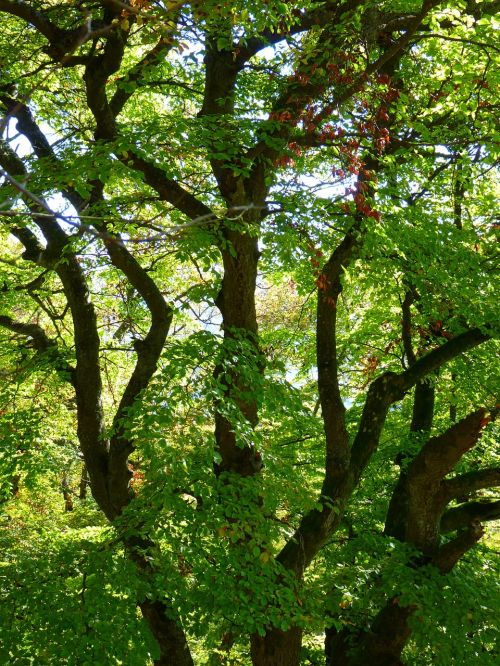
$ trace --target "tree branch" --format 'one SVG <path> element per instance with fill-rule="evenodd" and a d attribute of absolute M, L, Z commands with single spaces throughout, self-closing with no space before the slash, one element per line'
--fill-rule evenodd
<path fill-rule="evenodd" d="M 411 331 L 411 312 L 410 308 L 415 299 L 413 292 L 409 288 L 405 293 L 405 297 L 401 303 L 402 313 L 402 338 L 404 350 L 408 364 L 412 366 L 417 360 L 413 349 Z"/>
<path fill-rule="evenodd" d="M 495 468 L 483 469 L 456 476 L 451 479 L 445 479 L 442 484 L 443 492 L 449 500 L 472 493 L 485 488 L 500 486 L 500 467 Z"/>
<path fill-rule="evenodd" d="M 142 390 L 146 388 L 157 367 L 157 363 L 163 349 L 172 319 L 173 311 L 166 303 L 159 288 L 150 276 L 123 244 L 120 238 L 112 239 L 106 234 L 104 243 L 114 266 L 123 272 L 132 286 L 137 290 L 144 300 L 151 315 L 151 321 L 148 333 L 143 340 L 136 340 L 134 347 L 137 354 L 137 361 L 123 394 L 113 420 L 113 426 L 109 454 L 109 484 L 110 500 L 116 513 L 119 514 L 128 503 L 133 494 L 129 487 L 130 473 L 128 469 L 127 459 L 133 449 L 133 443 L 126 437 L 124 419 Z"/>
<path fill-rule="evenodd" d="M 239 66 L 242 66 L 261 50 L 269 46 L 275 45 L 289 37 L 308 30 L 316 25 L 324 25 L 329 22 L 339 21 L 340 15 L 345 14 L 349 11 L 353 11 L 362 4 L 362 0 L 349 0 L 346 2 L 324 2 L 321 7 L 302 13 L 292 25 L 287 30 L 281 31 L 279 30 L 273 31 L 269 29 L 265 30 L 259 35 L 251 37 L 245 41 L 238 44 L 236 50 L 237 55 L 236 61 Z"/>
<path fill-rule="evenodd" d="M 394 397 L 394 401 L 401 399 L 407 391 L 413 387 L 416 383 L 461 354 L 477 346 L 490 339 L 491 335 L 478 328 L 473 328 L 456 336 L 439 347 L 426 354 L 417 360 L 414 365 L 404 372 L 396 376 L 391 389 L 395 391 Z"/>
<path fill-rule="evenodd" d="M 106 87 L 109 77 L 119 70 L 124 54 L 128 31 L 117 30 L 109 34 L 102 54 L 90 58 L 85 69 L 84 78 L 86 89 L 87 104 L 96 122 L 95 139 L 110 141 L 116 137 L 116 115 L 111 108 L 106 93 Z"/>
<path fill-rule="evenodd" d="M 130 164 L 135 169 L 143 173 L 145 182 L 157 192 L 162 201 L 168 202 L 191 219 L 206 219 L 207 222 L 216 220 L 216 216 L 208 206 L 203 203 L 196 197 L 177 182 L 167 177 L 165 173 L 161 168 L 132 152 L 127 159 L 123 159 L 124 164 Z"/>
<path fill-rule="evenodd" d="M 450 509 L 443 514 L 440 524 L 440 533 L 444 534 L 465 528 L 474 522 L 481 522 L 493 521 L 500 518 L 500 501 L 489 501 L 485 500 L 465 503 Z M 498 473 L 497 486 L 500 478 L 500 472 Z"/>
<path fill-rule="evenodd" d="M 45 36 L 50 43 L 54 43 L 67 33 L 53 24 L 46 16 L 44 12 L 40 11 L 33 7 L 33 3 L 27 3 L 20 0 L 0 0 L 0 12 L 4 12 L 22 19 L 34 26 L 41 34 Z"/>
<path fill-rule="evenodd" d="M 5 105 L 9 116 L 16 118 L 16 129 L 26 137 L 30 142 L 37 157 L 41 159 L 48 159 L 63 172 L 63 166 L 60 162 L 55 154 L 53 149 L 46 137 L 34 119 L 31 111 L 27 105 L 20 101 L 4 95 L 0 99 Z M 60 191 L 63 195 L 74 207 L 78 211 L 86 204 L 85 200 L 72 188 L 67 187 Z M 21 163 L 18 161 L 19 169 Z"/>
<path fill-rule="evenodd" d="M 0 326 L 12 331 L 15 333 L 31 338 L 33 342 L 33 346 L 39 355 L 42 355 L 50 361 L 56 371 L 62 378 L 75 386 L 75 368 L 68 363 L 61 354 L 56 342 L 48 337 L 42 327 L 37 324 L 17 322 L 7 315 L 0 315 Z"/>
<path fill-rule="evenodd" d="M 438 568 L 442 574 L 450 572 L 462 556 L 468 551 L 475 546 L 484 534 L 484 530 L 479 520 L 475 518 L 469 525 L 467 529 L 462 532 L 454 539 L 442 546 L 433 558 L 430 563 Z"/>
<path fill-rule="evenodd" d="M 471 413 L 440 435 L 429 439 L 410 465 L 409 473 L 413 478 L 420 477 L 427 483 L 443 479 L 445 475 L 449 473 L 466 452 L 475 446 L 482 432 L 486 410 L 482 408 Z"/>
<path fill-rule="evenodd" d="M 327 81 L 320 81 L 312 76 L 310 81 L 304 85 L 293 81 L 278 98 L 273 106 L 271 117 L 276 116 L 283 112 L 287 112 L 292 115 L 290 122 L 280 122 L 278 126 L 266 132 L 266 137 L 258 141 L 247 153 L 246 158 L 254 159 L 260 155 L 264 155 L 269 160 L 275 159 L 279 151 L 275 146 L 276 140 L 285 141 L 290 134 L 294 120 L 298 120 L 300 114 L 313 96 L 317 96 L 324 91 Z M 406 32 L 394 42 L 390 43 L 376 60 L 368 64 L 363 73 L 359 75 L 351 85 L 334 91 L 328 103 L 329 107 L 340 106 L 349 100 L 362 88 L 366 78 L 387 67 L 391 66 L 401 58 L 406 48 L 426 17 L 432 9 L 443 2 L 443 0 L 424 0 L 420 12 L 410 19 Z M 326 59 L 323 64 L 327 65 L 328 57 L 331 49 L 325 48 L 330 36 L 335 34 L 336 22 L 327 24 L 323 30 L 318 41 L 318 46 L 325 45 L 322 57 Z"/>
<path fill-rule="evenodd" d="M 135 93 L 134 84 L 138 85 L 138 83 L 148 67 L 158 61 L 161 56 L 165 57 L 173 47 L 173 42 L 169 42 L 163 37 L 140 61 L 130 68 L 126 74 L 116 81 L 117 89 L 109 104 L 111 111 L 116 118 L 122 110 L 127 101 Z"/>
<path fill-rule="evenodd" d="M 43 218 L 35 217 L 36 223 L 47 241 L 47 247 L 36 255 L 32 256 L 41 247 L 33 233 L 26 230 L 15 232 L 28 250 L 22 256 L 55 270 L 62 283 L 64 291 L 72 316 L 77 363 L 74 374 L 74 383 L 77 405 L 78 427 L 78 438 L 92 482 L 92 494 L 107 517 L 112 520 L 116 516 L 110 503 L 107 482 L 108 449 L 104 433 L 104 422 L 101 399 L 102 386 L 99 356 L 100 341 L 98 335 L 96 314 L 92 304 L 84 272 L 74 253 L 67 251 L 68 237 L 59 225 L 56 218 L 48 216 Z M 27 171 L 21 159 L 1 142 L 0 147 L 0 165 L 3 157 L 15 174 L 27 178 Z M 26 196 L 28 208 L 37 212 L 41 210 L 51 212 L 46 202 L 30 192 L 9 175 L 9 180 Z"/>
<path fill-rule="evenodd" d="M 342 290 L 341 278 L 344 270 L 349 264 L 356 249 L 362 243 L 361 218 L 359 218 L 327 261 L 318 280 L 317 301 L 316 348 L 318 375 L 318 387 L 326 444 L 325 478 L 322 489 L 322 496 L 332 497 L 336 488 L 347 472 L 350 460 L 349 439 L 345 421 L 345 408 L 340 393 L 336 330 L 338 298 Z"/>

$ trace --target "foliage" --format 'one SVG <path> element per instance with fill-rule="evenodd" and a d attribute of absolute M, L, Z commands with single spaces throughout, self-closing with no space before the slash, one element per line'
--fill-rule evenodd
<path fill-rule="evenodd" d="M 498 307 L 496 273 L 498 230 L 496 16 L 497 1 L 406 0 L 207 2 L 0 0 L 0 249 L 0 662 L 16 664 L 137 664 L 293 666 L 300 664 L 497 664 L 494 630 L 498 610 L 498 453 L 497 397 Z"/>

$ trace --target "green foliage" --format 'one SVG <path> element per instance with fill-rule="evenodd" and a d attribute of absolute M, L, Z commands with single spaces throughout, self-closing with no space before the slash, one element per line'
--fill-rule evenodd
<path fill-rule="evenodd" d="M 497 664 L 494 629 L 497 616 L 498 523 L 493 523 L 479 545 L 465 549 L 450 573 L 442 576 L 432 561 L 440 547 L 461 538 L 471 525 L 440 535 L 437 520 L 435 544 L 424 553 L 412 540 L 413 523 L 398 538 L 390 533 L 388 511 L 414 460 L 429 440 L 481 407 L 486 413 L 473 441 L 439 476 L 443 486 L 455 477 L 498 468 L 496 411 L 498 331 L 498 137 L 495 2 L 424 2 L 393 0 L 337 3 L 269 0 L 70 3 L 41 0 L 35 3 L 0 2 L 0 123 L 0 664 L 152 664 L 160 650 L 138 607 L 146 600 L 165 604 L 172 619 L 181 623 L 197 666 L 252 664 L 249 642 L 298 627 L 303 633 L 300 664 L 324 664 L 324 634 L 333 628 L 355 647 L 371 630 L 385 604 L 412 608 L 404 664 Z M 434 390 L 434 410 L 431 429 L 414 426 L 414 390 L 419 384 Z M 447 358 L 406 386 L 379 396 L 383 380 L 406 377 L 434 354 L 452 349 Z M 491 481 L 446 501 L 442 511 L 470 501 L 497 502 L 497 483 Z M 457 353 L 453 348 L 468 331 L 475 342 Z"/>
<path fill-rule="evenodd" d="M 79 509 L 68 524 L 58 508 L 59 498 L 45 490 L 45 496 L 19 498 L 12 510 L 2 516 L 0 535 L 1 558 L 0 565 L 0 586 L 2 597 L 0 616 L 0 658 L 4 664 L 74 664 L 76 657 L 81 664 L 147 663 L 149 655 L 155 655 L 154 642 L 137 616 L 134 601 L 147 593 L 143 583 L 138 579 L 133 566 L 113 541 L 108 528 L 93 526 L 102 522 L 92 507 Z M 109 627 L 113 625 L 113 642 L 109 641 Z"/>

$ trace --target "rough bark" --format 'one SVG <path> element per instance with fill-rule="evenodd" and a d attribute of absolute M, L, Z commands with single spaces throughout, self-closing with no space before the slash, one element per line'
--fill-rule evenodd
<path fill-rule="evenodd" d="M 87 497 L 87 490 L 89 482 L 87 469 L 85 463 L 83 463 L 82 468 L 80 479 L 79 488 L 79 499 L 84 501 Z"/>
<path fill-rule="evenodd" d="M 376 666 L 402 666 L 401 653 L 411 634 L 410 630 L 407 625 L 407 620 L 415 610 L 413 606 L 401 607 L 398 598 L 394 597 L 382 608 L 374 620 L 369 631 L 355 631 L 343 630 L 339 632 L 332 628 L 326 630 L 325 639 L 326 666 L 364 666 L 368 664 Z"/>
<path fill-rule="evenodd" d="M 466 528 L 476 521 L 483 522 L 498 520 L 500 517 L 500 501 L 493 501 L 483 500 L 481 501 L 472 501 L 461 504 L 448 510 L 442 515 L 440 523 L 440 533 L 445 534 L 456 530 L 460 530 Z M 499 481 L 494 485 L 499 485 Z"/>
<path fill-rule="evenodd" d="M 67 474 L 64 474 L 61 481 L 61 488 L 63 496 L 65 512 L 70 512 L 74 510 L 73 495 L 69 482 Z"/>
<path fill-rule="evenodd" d="M 256 634 L 252 635 L 251 640 L 251 656 L 253 666 L 293 666 L 299 663 L 302 633 L 300 629 L 296 627 L 292 627 L 289 631 L 283 631 L 276 628 L 268 629 L 266 635 L 262 637 Z"/>
<path fill-rule="evenodd" d="M 186 636 L 178 620 L 171 618 L 172 610 L 165 604 L 158 600 L 152 601 L 146 600 L 139 603 L 141 612 L 158 644 L 160 651 L 160 657 L 154 660 L 154 664 L 158 666 L 193 666 L 193 662 L 186 639 Z"/>

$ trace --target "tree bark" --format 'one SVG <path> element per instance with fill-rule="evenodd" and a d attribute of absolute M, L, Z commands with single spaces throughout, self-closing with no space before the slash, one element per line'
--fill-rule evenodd
<path fill-rule="evenodd" d="M 358 632 L 352 633 L 347 630 L 337 632 L 335 628 L 327 629 L 325 641 L 326 666 L 402 666 L 401 654 L 411 634 L 407 621 L 416 608 L 412 606 L 400 607 L 397 598 L 391 598 L 378 614 L 374 620 L 370 631 L 362 633 Z"/>
<path fill-rule="evenodd" d="M 87 497 L 87 487 L 89 483 L 88 474 L 87 469 L 85 463 L 83 463 L 80 480 L 79 487 L 79 499 L 84 501 Z"/>
<path fill-rule="evenodd" d="M 171 617 L 172 611 L 167 605 L 158 600 L 154 601 L 145 600 L 139 604 L 142 614 L 158 644 L 160 649 L 160 657 L 153 662 L 156 666 L 192 666 L 194 665 L 186 639 L 185 633 L 177 621 Z"/>
<path fill-rule="evenodd" d="M 74 510 L 73 495 L 70 486 L 67 474 L 65 473 L 61 480 L 61 488 L 64 500 L 65 512 L 70 512 Z"/>
<path fill-rule="evenodd" d="M 264 637 L 254 634 L 251 638 L 251 656 L 253 666 L 298 666 L 300 660 L 300 656 L 302 633 L 299 627 L 293 627 L 286 631 L 275 628 L 269 629 Z"/>

